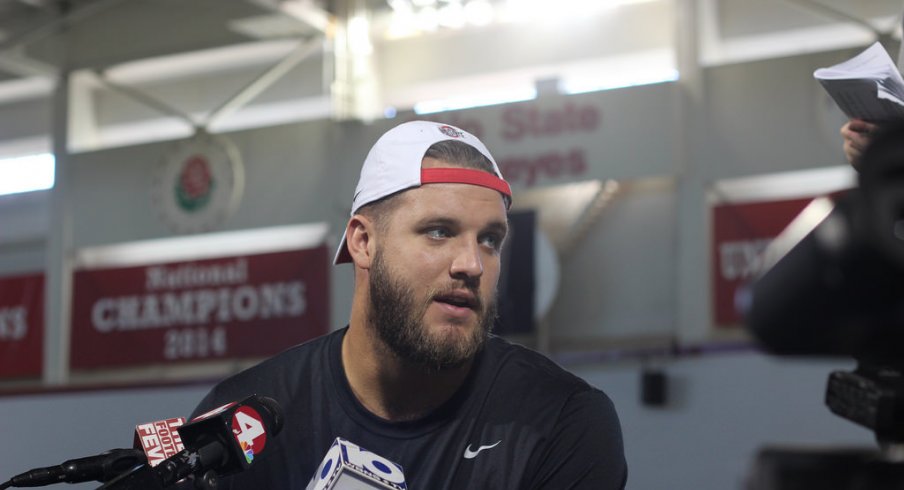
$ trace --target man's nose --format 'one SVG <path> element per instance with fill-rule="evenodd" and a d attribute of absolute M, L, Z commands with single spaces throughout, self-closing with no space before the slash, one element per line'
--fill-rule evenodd
<path fill-rule="evenodd" d="M 456 250 L 450 269 L 450 274 L 454 277 L 478 278 L 482 275 L 484 270 L 481 256 L 480 245 L 475 241 L 469 240 L 463 243 Z"/>

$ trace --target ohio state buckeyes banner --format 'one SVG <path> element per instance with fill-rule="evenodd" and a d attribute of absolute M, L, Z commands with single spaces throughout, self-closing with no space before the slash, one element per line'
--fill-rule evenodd
<path fill-rule="evenodd" d="M 72 369 L 133 366 L 174 362 L 263 357 L 328 332 L 328 252 L 325 246 L 312 249 L 112 269 L 78 270 L 74 273 L 72 319 L 71 364 Z"/>
<path fill-rule="evenodd" d="M 44 319 L 44 274 L 29 275 L 0 278 L 0 378 L 31 377 L 39 377 L 42 371 L 43 357 Z"/>
<path fill-rule="evenodd" d="M 762 269 L 761 254 L 768 244 L 783 231 L 804 208 L 811 202 L 812 198 L 739 204 L 718 205 L 713 208 L 712 276 L 713 294 L 714 320 L 717 327 L 725 327 L 741 325 L 742 319 L 735 306 L 735 295 L 741 285 L 755 277 Z"/>

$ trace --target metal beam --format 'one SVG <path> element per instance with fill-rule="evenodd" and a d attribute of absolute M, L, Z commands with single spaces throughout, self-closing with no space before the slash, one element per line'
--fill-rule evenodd
<path fill-rule="evenodd" d="M 111 80 L 102 72 L 94 72 L 97 76 L 98 81 L 106 87 L 114 91 L 118 92 L 166 115 L 174 116 L 184 121 L 196 131 L 200 125 L 191 116 L 137 89 L 119 84 Z"/>
<path fill-rule="evenodd" d="M 278 63 L 263 73 L 215 110 L 211 112 L 201 126 L 208 128 L 216 122 L 225 118 L 239 109 L 268 88 L 305 59 L 322 48 L 323 40 L 319 38 L 301 44 Z"/>
<path fill-rule="evenodd" d="M 0 53 L 48 37 L 57 33 L 62 29 L 69 27 L 93 16 L 124 1 L 125 0 L 98 0 L 83 7 L 64 13 L 58 17 L 43 24 L 24 30 L 19 34 L 6 39 L 0 42 Z"/>
<path fill-rule="evenodd" d="M 786 0 L 787 2 L 801 7 L 809 11 L 830 19 L 854 24 L 864 28 L 874 33 L 877 37 L 881 37 L 886 34 L 878 29 L 867 21 L 844 12 L 837 9 L 813 0 Z"/>
<path fill-rule="evenodd" d="M 0 69 L 24 77 L 35 77 L 35 76 L 51 78 L 55 76 L 57 69 L 55 66 L 36 60 L 25 57 L 17 47 L 0 53 Z"/>

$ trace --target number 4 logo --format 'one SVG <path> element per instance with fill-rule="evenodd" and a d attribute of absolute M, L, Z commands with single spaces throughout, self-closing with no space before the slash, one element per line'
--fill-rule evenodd
<path fill-rule="evenodd" d="M 261 417 L 257 411 L 248 406 L 242 406 L 237 408 L 233 416 L 232 425 L 233 433 L 239 443 L 244 451 L 250 451 L 254 454 L 260 453 L 263 449 L 266 442 L 266 432 Z"/>

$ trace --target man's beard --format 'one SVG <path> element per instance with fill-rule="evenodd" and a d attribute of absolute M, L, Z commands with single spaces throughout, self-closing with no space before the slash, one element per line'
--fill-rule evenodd
<path fill-rule="evenodd" d="M 478 316 L 477 328 L 473 329 L 467 337 L 442 338 L 431 335 L 424 323 L 425 314 L 432 301 L 443 290 L 432 290 L 421 296 L 393 276 L 383 259 L 382 250 L 377 250 L 370 272 L 370 309 L 369 320 L 379 338 L 395 356 L 428 372 L 437 372 L 458 367 L 474 357 L 484 344 L 489 335 L 496 317 L 496 299 L 485 305 L 474 287 L 472 290 L 477 298 L 477 305 L 474 309 Z M 422 304 L 415 303 L 420 299 L 424 299 Z"/>

